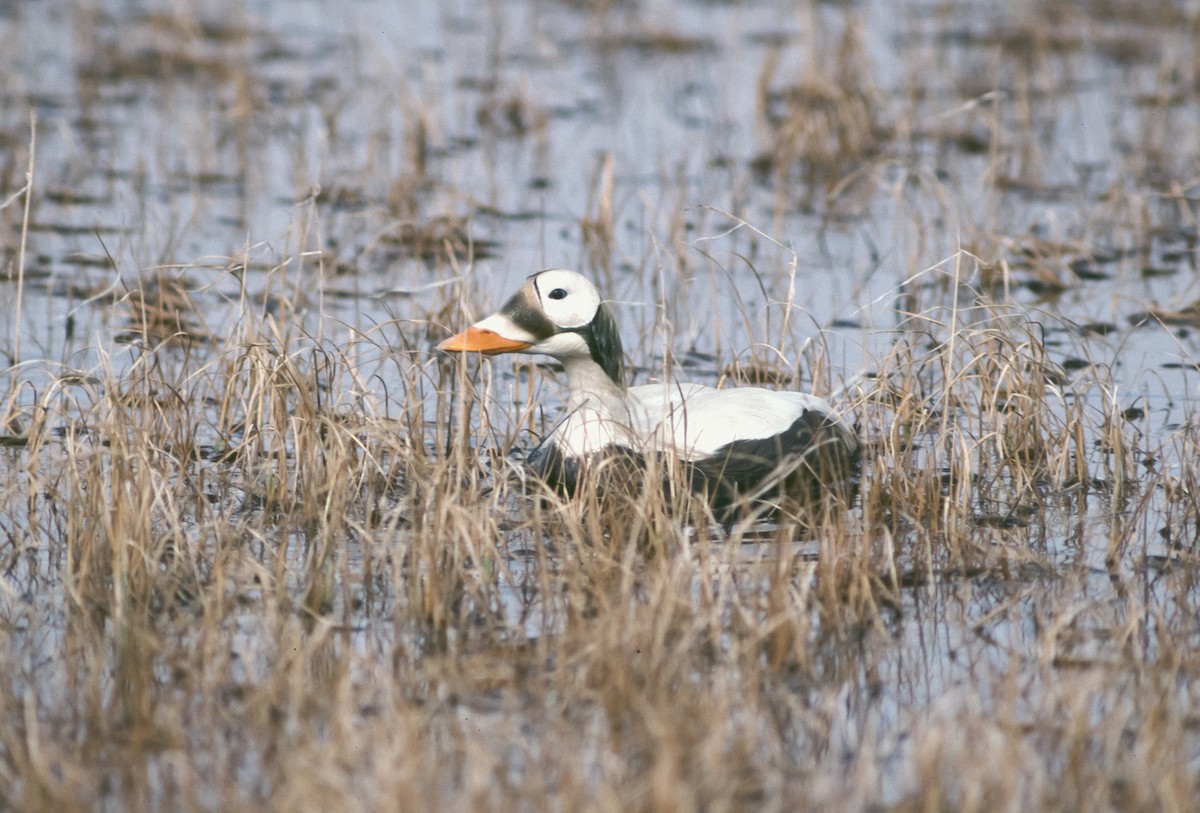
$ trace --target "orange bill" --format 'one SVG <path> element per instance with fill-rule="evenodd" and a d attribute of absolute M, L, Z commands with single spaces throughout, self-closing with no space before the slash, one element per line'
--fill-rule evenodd
<path fill-rule="evenodd" d="M 437 349 L 449 352 L 477 352 L 489 355 L 521 351 L 533 346 L 528 342 L 508 339 L 491 330 L 475 327 L 471 327 L 466 330 L 445 340 L 438 345 Z"/>

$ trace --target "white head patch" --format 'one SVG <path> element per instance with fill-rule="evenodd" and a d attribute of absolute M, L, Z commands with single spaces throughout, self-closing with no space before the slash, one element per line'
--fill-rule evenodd
<path fill-rule="evenodd" d="M 559 328 L 580 328 L 592 322 L 601 303 L 599 291 L 587 278 L 574 271 L 558 269 L 540 272 L 533 279 L 541 309 L 552 323 Z"/>

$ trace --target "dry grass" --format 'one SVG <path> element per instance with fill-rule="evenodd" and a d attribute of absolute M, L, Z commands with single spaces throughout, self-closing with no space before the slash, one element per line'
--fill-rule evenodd
<path fill-rule="evenodd" d="M 98 290 L 88 276 L 34 287 L 39 189 L 32 144 L 0 162 L 3 297 L 20 311 L 29 292 L 110 316 L 113 335 L 55 362 L 39 360 L 38 331 L 6 330 L 0 400 L 0 809 L 125 810 L 1195 810 L 1200 801 L 1200 426 L 1189 393 L 1121 367 L 1126 348 L 1152 337 L 1189 365 L 1195 291 L 1173 288 L 1179 301 L 1140 303 L 1141 323 L 1073 322 L 1058 306 L 1095 283 L 1125 278 L 1140 293 L 1194 260 L 1190 148 L 1164 149 L 1181 132 L 1177 101 L 1144 106 L 1137 121 L 1156 139 L 1103 184 L 1072 187 L 1084 214 L 1070 225 L 1011 224 L 1002 194 L 1038 202 L 1064 182 L 1035 123 L 1055 101 L 1039 90 L 1045 65 L 1078 53 L 1091 36 L 1143 66 L 1142 34 L 1195 23 L 1194 16 L 1126 20 L 1116 5 L 1053 6 L 1044 32 L 1016 13 L 988 34 L 960 32 L 1025 81 L 1016 103 L 981 100 L 998 74 L 964 69 L 899 105 L 876 88 L 860 19 L 850 15 L 790 78 L 769 53 L 758 76 L 764 159 L 730 171 L 742 184 L 767 183 L 757 207 L 695 207 L 664 172 L 659 240 L 643 257 L 629 250 L 630 199 L 617 155 L 594 156 L 571 225 L 581 261 L 638 331 L 628 348 L 641 378 L 668 372 L 814 390 L 844 407 L 868 445 L 858 501 L 794 521 L 716 528 L 689 495 L 591 493 L 571 502 L 519 480 L 519 452 L 554 423 L 555 372 L 532 363 L 447 359 L 431 352 L 433 342 L 480 311 L 473 298 L 492 296 L 471 263 L 504 247 L 474 233 L 485 206 L 438 174 L 446 113 L 413 91 L 389 159 L 351 154 L 337 182 L 304 193 L 281 260 L 255 267 L 250 255 L 178 265 L 168 256 L 190 222 L 183 214 L 159 243 L 132 229 L 107 261 L 118 282 Z M 258 48 L 284 48 L 239 19 L 217 28 L 188 16 L 148 14 L 112 53 L 87 52 L 95 70 L 143 82 L 164 71 L 185 84 L 220 87 L 248 105 L 230 140 L 253 176 Z M 896 272 L 884 322 L 864 307 L 876 281 L 865 271 L 838 328 L 809 320 L 804 259 L 752 224 L 810 207 L 823 222 L 881 205 L 900 249 L 866 264 Z M 599 58 L 712 56 L 726 45 L 664 27 L 615 25 L 621 4 L 594 11 Z M 532 90 L 461 109 L 505 149 L 555 137 L 555 123 Z M 1196 102 L 1195 65 L 1176 51 L 1160 59 L 1172 91 Z M 985 192 L 929 170 L 928 154 L 975 167 Z M 391 321 L 352 321 L 333 299 L 386 301 Z M 416 285 L 368 274 L 374 265 L 421 264 Z M 965 107 L 941 118 L 927 108 L 945 92 Z M 339 146 L 339 108 L 328 104 L 325 134 Z M 806 32 L 841 10 L 814 4 Z M 648 308 L 628 305 L 628 290 L 655 292 Z M 739 296 L 731 311 L 690 305 Z"/>
<path fill-rule="evenodd" d="M 1117 808 L 1186 810 L 1194 799 L 1196 624 L 1195 482 L 1190 429 L 1174 435 L 1175 449 L 1142 450 L 1137 432 L 1117 412 L 1094 413 L 1082 391 L 1104 380 L 1067 381 L 1051 370 L 1037 329 L 1010 308 L 984 302 L 907 316 L 873 377 L 857 384 L 854 412 L 871 444 L 859 505 L 796 540 L 794 528 L 735 528 L 727 538 L 681 524 L 689 506 L 643 496 L 604 511 L 518 488 L 499 453 L 521 442 L 509 382 L 418 350 L 385 356 L 381 333 L 334 346 L 282 339 L 252 310 L 213 349 L 186 362 L 166 344 L 136 354 L 126 368 L 101 367 L 88 382 L 62 377 L 27 406 L 10 399 L 7 410 L 25 445 L 8 450 L 0 523 L 4 527 L 3 771 L 7 807 L 86 809 L 102 798 L 127 809 L 378 807 L 660 809 L 889 805 L 899 809 Z M 385 405 L 369 385 L 362 357 L 398 365 L 405 391 Z M 1144 546 L 1164 517 L 1180 545 L 1151 557 Z M 1149 471 L 1139 463 L 1150 452 L 1177 462 Z M 1077 540 L 1056 541 L 1052 526 L 1079 527 Z M 425 347 L 419 331 L 387 343 Z"/>

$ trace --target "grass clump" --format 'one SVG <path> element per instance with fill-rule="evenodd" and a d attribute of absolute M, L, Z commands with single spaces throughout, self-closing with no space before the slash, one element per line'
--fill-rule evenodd
<path fill-rule="evenodd" d="M 1195 617 L 1167 598 L 1195 591 L 1195 556 L 1183 545 L 1168 559 L 1150 559 L 1116 537 L 1167 515 L 1176 535 L 1195 525 L 1188 468 L 1162 479 L 1137 464 L 1139 439 L 1118 414 L 1091 409 L 1085 391 L 1104 382 L 1065 380 L 1049 361 L 1038 327 L 981 296 L 968 308 L 907 314 L 888 353 L 847 395 L 869 446 L 858 503 L 806 524 L 710 526 L 685 496 L 586 494 L 572 501 L 518 482 L 505 452 L 522 442 L 510 388 L 525 384 L 419 352 L 384 353 L 382 332 L 334 346 L 277 335 L 252 311 L 235 331 L 202 349 L 134 347 L 86 380 L 62 377 L 34 402 L 8 401 L 27 442 L 4 453 L 5 621 L 2 764 L 11 808 L 88 807 L 99 797 L 130 809 L 420 803 L 451 807 L 570 806 L 653 810 L 772 805 L 854 805 L 886 797 L 898 808 L 1153 803 L 1190 794 L 1188 690 L 1169 677 L 1194 670 Z M 1053 514 L 1114 534 L 1109 552 L 1050 538 Z M 1104 566 L 1123 601 L 1081 602 Z M 386 403 L 363 382 L 393 367 L 402 393 Z M 1157 753 L 1154 789 L 1135 782 L 1148 756 L 1116 744 L 1134 740 Z M 946 672 L 949 692 L 922 680 Z"/>

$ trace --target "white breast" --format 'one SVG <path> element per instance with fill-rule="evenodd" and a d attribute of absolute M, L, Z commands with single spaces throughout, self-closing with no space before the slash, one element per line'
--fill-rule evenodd
<path fill-rule="evenodd" d="M 554 430 L 551 437 L 561 452 L 568 457 L 583 458 L 614 445 L 640 451 L 646 446 L 645 439 L 634 432 L 628 421 L 620 420 L 583 405 L 573 409 Z"/>

